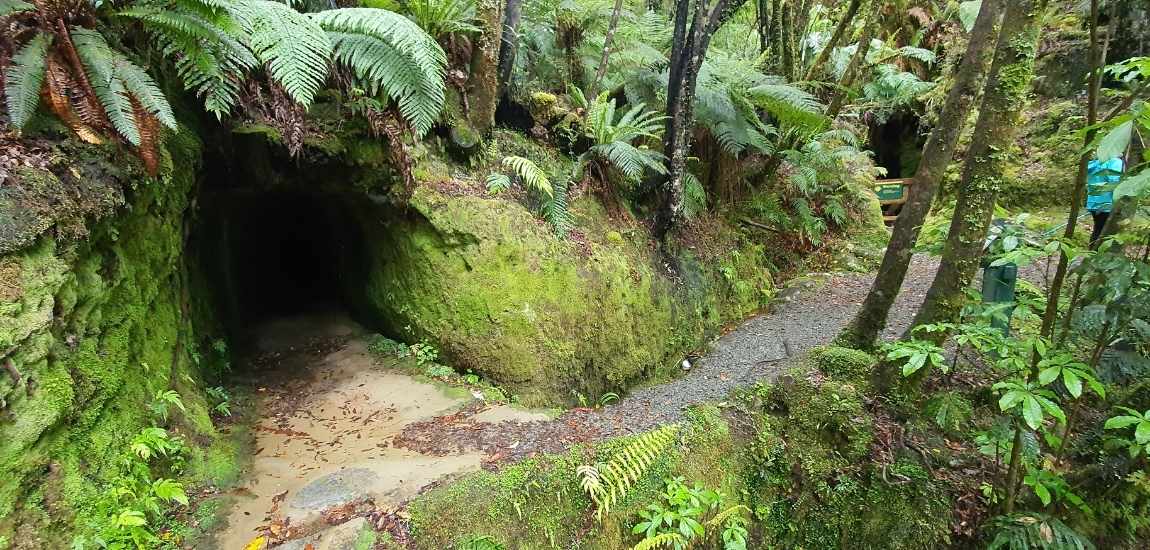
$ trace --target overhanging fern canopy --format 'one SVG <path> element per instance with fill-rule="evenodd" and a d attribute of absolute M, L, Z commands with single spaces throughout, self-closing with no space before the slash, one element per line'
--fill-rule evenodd
<path fill-rule="evenodd" d="M 251 50 L 260 61 L 266 65 L 269 75 L 280 84 L 292 99 L 304 105 L 310 105 L 326 80 L 332 55 L 332 46 L 322 28 L 311 18 L 283 4 L 269 0 L 243 0 L 236 3 L 234 12 L 249 36 Z"/>
<path fill-rule="evenodd" d="M 371 93 L 381 91 L 398 104 L 400 112 L 418 134 L 426 133 L 436 121 L 444 101 L 445 89 L 446 55 L 436 41 L 410 20 L 398 14 L 381 9 L 365 8 L 345 8 L 325 11 L 308 15 L 328 34 L 333 45 L 336 62 L 348 67 Z"/>

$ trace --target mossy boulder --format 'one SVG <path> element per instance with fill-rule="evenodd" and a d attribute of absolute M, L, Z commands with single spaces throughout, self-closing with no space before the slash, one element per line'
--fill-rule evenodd
<path fill-rule="evenodd" d="M 667 276 L 644 239 L 636 243 L 621 238 L 587 239 L 579 244 L 557 238 L 552 229 L 517 202 L 471 195 L 451 196 L 424 185 L 415 190 L 407 216 L 392 216 L 366 223 L 378 214 L 369 209 L 362 212 L 371 265 L 363 300 L 394 333 L 413 340 L 428 338 L 438 342 L 454 367 L 479 372 L 510 389 L 528 404 L 576 402 L 579 393 L 594 398 L 608 391 L 619 391 L 647 378 L 668 376 L 687 351 L 699 346 L 725 323 L 738 321 L 764 305 L 772 287 L 770 274 L 754 247 L 733 242 L 730 255 L 718 262 L 705 263 L 686 255 L 680 263 L 684 272 L 678 281 Z M 613 231 L 597 203 L 586 199 L 575 205 L 581 233 L 607 236 Z"/>
<path fill-rule="evenodd" d="M 7 537 L 16 548 L 67 548 L 72 524 L 85 522 L 90 506 L 116 469 L 103 467 L 124 452 L 127 442 L 143 427 L 155 421 L 144 407 L 158 390 L 176 389 L 188 410 L 180 416 L 174 429 L 190 437 L 210 439 L 215 433 L 198 389 L 200 377 L 193 356 L 197 345 L 196 326 L 181 292 L 183 223 L 198 161 L 198 143 L 173 139 L 161 177 L 149 179 L 125 170 L 114 170 L 92 150 L 69 142 L 52 151 L 87 151 L 89 161 L 62 156 L 39 171 L 39 183 L 19 178 L 14 189 L 40 189 L 23 195 L 20 201 L 36 199 L 56 190 L 75 197 L 38 212 L 40 223 L 19 226 L 24 232 L 0 252 L 0 265 L 6 277 L 0 295 L 0 352 L 22 376 L 19 382 L 0 374 L 0 539 Z M 83 197 L 85 189 L 100 191 L 96 196 Z M 129 208 L 115 209 L 122 200 Z"/>

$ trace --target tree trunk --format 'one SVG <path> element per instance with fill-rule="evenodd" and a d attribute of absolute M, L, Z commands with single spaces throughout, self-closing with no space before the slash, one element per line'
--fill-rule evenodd
<path fill-rule="evenodd" d="M 672 50 L 670 61 L 666 111 L 668 116 L 664 138 L 664 154 L 666 158 L 668 177 L 663 191 L 662 204 L 656 216 L 654 229 L 655 237 L 664 243 L 669 230 L 681 219 L 683 206 L 683 180 L 687 155 L 689 151 L 694 127 L 693 108 L 698 72 L 703 62 L 712 36 L 737 10 L 747 0 L 716 0 L 712 6 L 705 0 L 699 0 L 693 13 L 689 13 L 690 0 L 676 0 Z M 688 17 L 692 20 L 690 28 L 686 27 Z"/>
<path fill-rule="evenodd" d="M 605 37 L 600 62 L 593 80 L 591 84 L 588 96 L 593 97 L 597 95 L 600 84 L 607 70 L 610 52 L 614 35 L 617 29 L 623 2 L 622 0 L 615 0 L 612 13 L 607 31 Z"/>
<path fill-rule="evenodd" d="M 769 4 L 769 0 L 757 0 L 756 4 L 757 22 L 757 29 L 759 40 L 760 50 L 760 54 L 767 51 L 769 47 L 770 27 Z"/>
<path fill-rule="evenodd" d="M 499 53 L 498 71 L 500 84 L 505 87 L 510 83 L 517 53 L 518 43 L 518 29 L 522 16 L 522 0 L 506 0 L 505 7 L 505 16 Z"/>
<path fill-rule="evenodd" d="M 807 81 L 813 80 L 821 71 L 823 66 L 829 58 L 834 49 L 847 33 L 861 5 L 862 0 L 851 0 L 848 5 L 847 9 L 828 42 L 819 53 L 809 68 L 804 78 Z M 872 0 L 877 2 L 880 0 Z"/>
<path fill-rule="evenodd" d="M 481 135 L 486 136 L 494 125 L 494 117 L 499 95 L 499 75 L 498 68 L 501 37 L 503 32 L 503 0 L 485 0 L 478 3 L 476 9 L 476 18 L 480 23 L 482 31 L 476 38 L 471 64 L 469 104 L 468 118 L 474 130 Z"/>
<path fill-rule="evenodd" d="M 784 0 L 781 10 L 781 18 L 778 31 L 780 35 L 782 60 L 782 76 L 788 81 L 792 81 L 795 75 L 793 31 L 794 23 L 793 10 L 789 1 Z"/>
<path fill-rule="evenodd" d="M 828 107 L 827 115 L 832 121 L 836 118 L 849 99 L 849 90 L 865 63 L 874 34 L 874 30 L 877 25 L 881 7 L 881 1 L 874 0 L 871 12 L 864 26 L 857 45 L 856 51 L 849 62 L 840 80 L 836 91 Z"/>
<path fill-rule="evenodd" d="M 921 227 L 929 211 L 940 182 L 949 166 L 992 50 L 994 33 L 1002 8 L 1001 1 L 985 0 L 971 32 L 966 51 L 961 61 L 939 118 L 923 149 L 922 158 L 910 187 L 908 200 L 898 217 L 876 278 L 858 313 L 839 338 L 846 346 L 862 349 L 870 349 L 885 325 L 888 314 L 904 280 Z"/>
<path fill-rule="evenodd" d="M 1034 64 L 1039 36 L 1038 12 L 1036 0 L 1008 0 L 991 70 L 985 86 L 977 124 L 964 163 L 960 189 L 939 269 L 912 326 L 955 320 L 963 304 L 963 292 L 970 284 L 979 266 L 985 236 L 992 217 L 994 204 L 1006 163 L 1006 154 L 1012 147 L 1017 129 L 1020 125 L 1019 115 L 1026 102 L 1034 70 Z"/>
<path fill-rule="evenodd" d="M 1093 127 L 1098 118 L 1098 102 L 1103 70 L 1110 37 L 1108 32 L 1105 45 L 1100 45 L 1098 40 L 1099 0 L 1091 0 L 1090 7 L 1088 64 L 1091 72 L 1088 81 L 1087 114 L 1086 127 Z M 1059 259 L 1047 293 L 1047 303 L 1039 334 L 1045 337 L 1051 337 L 1058 313 L 1058 308 L 1070 258 L 1064 252 L 1059 254 Z M 1063 234 L 1065 241 L 1073 238 L 1080 212 L 1086 197 L 1089 162 L 1093 155 L 1092 151 L 1085 151 L 1080 156 L 1073 190 L 1069 215 Z M 1084 148 L 1093 142 L 1096 131 L 1090 128 L 1085 135 Z M 1117 17 L 1112 17 L 1112 22 L 1116 21 Z"/>

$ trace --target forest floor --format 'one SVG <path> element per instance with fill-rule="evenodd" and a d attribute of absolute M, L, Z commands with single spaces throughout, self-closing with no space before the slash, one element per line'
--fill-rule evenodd
<path fill-rule="evenodd" d="M 260 533 L 271 533 L 271 540 L 292 540 L 278 548 L 354 548 L 355 530 L 340 524 L 364 514 L 361 506 L 371 502 L 375 509 L 394 509 L 436 480 L 480 468 L 491 469 L 538 454 L 561 452 L 574 445 L 639 432 L 680 419 L 684 410 L 699 403 L 724 401 L 732 390 L 775 378 L 796 365 L 798 357 L 815 346 L 829 343 L 853 316 L 871 285 L 873 273 L 809 274 L 791 281 L 780 293 L 772 310 L 748 320 L 717 339 L 683 376 L 671 382 L 639 388 L 606 407 L 571 409 L 554 418 L 543 413 L 490 404 L 468 391 L 422 380 L 380 361 L 367 351 L 364 329 L 342 316 L 312 316 L 283 320 L 261 327 L 258 348 L 248 372 L 258 397 L 255 454 L 244 486 L 234 491 L 237 497 L 226 530 L 218 535 L 216 549 L 241 548 Z M 894 338 L 907 329 L 939 266 L 937 257 L 916 255 L 891 313 L 884 336 Z M 1031 267 L 1021 275 L 1042 287 L 1042 272 Z"/>

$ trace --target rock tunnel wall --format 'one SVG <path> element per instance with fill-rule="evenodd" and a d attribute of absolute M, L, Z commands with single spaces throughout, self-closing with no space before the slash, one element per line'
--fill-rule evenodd
<path fill-rule="evenodd" d="M 11 369 L 0 374 L 0 536 L 18 548 L 61 548 L 70 546 L 59 526 L 81 522 L 97 492 L 115 472 L 114 463 L 141 428 L 153 422 L 145 406 L 159 390 L 176 389 L 189 409 L 179 429 L 184 435 L 201 439 L 215 434 L 200 393 L 201 367 L 193 358 L 200 342 L 195 315 L 189 277 L 182 261 L 184 222 L 199 159 L 198 145 L 185 136 L 169 144 L 170 154 L 161 177 L 152 179 L 119 167 L 131 164 L 108 150 L 65 142 L 47 150 L 42 168 L 26 168 L 6 186 L 0 201 L 0 226 L 5 248 L 0 249 L 0 353 Z"/>

